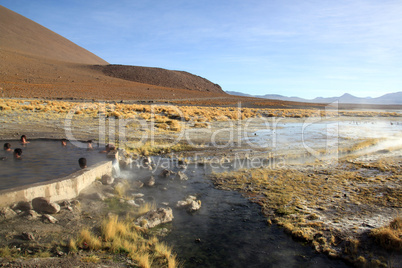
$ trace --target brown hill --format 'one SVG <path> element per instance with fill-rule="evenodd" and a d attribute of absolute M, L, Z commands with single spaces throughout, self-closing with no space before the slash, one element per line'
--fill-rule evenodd
<path fill-rule="evenodd" d="M 107 62 L 90 52 L 52 31 L 23 16 L 20 15 L 0 5 L 0 48 L 7 50 L 20 52 L 26 54 L 40 56 L 49 59 L 60 60 L 60 61 L 90 64 L 107 64 Z"/>
<path fill-rule="evenodd" d="M 16 97 L 22 97 L 31 96 L 35 97 L 84 98 L 89 99 L 93 98 L 158 99 L 167 99 L 189 97 L 205 97 L 210 95 L 202 93 L 210 92 L 214 95 L 226 95 L 219 86 L 205 79 L 186 72 L 165 70 L 166 69 L 131 66 L 115 65 L 106 65 L 107 62 L 88 51 L 46 28 L 0 5 L 0 86 L 2 90 L 3 96 Z"/>
<path fill-rule="evenodd" d="M 182 71 L 173 71 L 160 68 L 143 67 L 137 66 L 115 65 L 101 65 L 97 66 L 94 66 L 95 69 L 100 70 L 105 74 L 109 76 L 123 79 L 136 82 L 172 88 L 213 92 L 218 93 L 224 93 L 221 87 L 217 84 L 215 84 L 204 78 Z"/>
<path fill-rule="evenodd" d="M 43 98 L 84 99 L 111 100 L 161 100 L 220 97 L 229 95 L 221 93 L 167 87 L 147 84 L 126 80 L 105 75 L 102 71 L 98 69 L 93 65 L 88 65 L 63 62 L 20 53 L 7 51 L 0 49 L 0 97 L 20 97 L 24 98 L 33 97 Z"/>

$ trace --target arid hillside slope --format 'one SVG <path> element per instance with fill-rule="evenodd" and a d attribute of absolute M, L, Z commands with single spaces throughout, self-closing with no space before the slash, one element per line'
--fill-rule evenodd
<path fill-rule="evenodd" d="M 0 48 L 5 50 L 14 51 L 30 55 L 39 56 L 48 59 L 58 60 L 68 62 L 87 64 L 108 64 L 104 60 L 83 48 L 54 32 L 21 15 L 18 14 L 0 5 Z"/>
<path fill-rule="evenodd" d="M 169 70 L 157 68 L 117 65 L 110 65 L 102 59 L 54 32 L 0 5 L 0 96 L 9 97 L 69 98 L 80 99 L 151 100 L 222 97 L 227 95 L 219 86 L 203 78 L 186 72 Z"/>
<path fill-rule="evenodd" d="M 175 71 L 158 68 L 118 65 L 101 65 L 93 67 L 104 72 L 103 73 L 109 76 L 123 79 L 131 81 L 154 85 L 174 88 L 213 92 L 218 93 L 224 93 L 221 87 L 217 84 L 215 84 L 204 78 L 182 71 Z"/>
<path fill-rule="evenodd" d="M 184 89 L 178 89 L 135 82 L 112 77 L 106 75 L 100 70 L 93 69 L 93 65 L 88 65 L 62 62 L 56 60 L 44 59 L 40 57 L 2 50 L 0 48 L 0 97 L 8 97 L 29 98 L 33 97 L 54 99 L 59 98 L 68 99 L 72 98 L 76 99 L 117 100 L 160 100 L 181 99 L 204 98 L 221 97 L 226 94 Z"/>

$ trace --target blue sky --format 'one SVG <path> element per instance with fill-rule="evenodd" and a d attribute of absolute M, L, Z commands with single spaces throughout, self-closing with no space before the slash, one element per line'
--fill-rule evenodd
<path fill-rule="evenodd" d="M 402 91 L 402 2 L 385 0 L 368 1 L 352 0 L 327 1 L 317 0 L 200 0 L 196 1 L 186 0 L 165 1 L 161 0 L 85 0 L 47 0 L 2 0 L 0 4 L 58 33 L 113 64 L 121 64 L 156 67 L 186 71 L 199 75 L 219 84 L 227 91 L 237 91 L 255 95 L 276 94 L 309 98 L 339 96 L 346 92 L 361 97 L 377 97 L 387 93 Z"/>

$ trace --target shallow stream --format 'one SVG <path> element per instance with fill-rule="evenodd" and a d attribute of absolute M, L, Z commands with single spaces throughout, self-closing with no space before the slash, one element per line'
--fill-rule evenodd
<path fill-rule="evenodd" d="M 189 165 L 184 173 L 189 176 L 189 181 L 181 181 L 158 177 L 160 170 L 154 171 L 156 182 L 155 187 L 144 187 L 139 190 L 147 201 L 154 201 L 158 207 L 164 206 L 161 202 L 166 202 L 173 209 L 174 221 L 166 226 L 172 231 L 163 239 L 173 247 L 180 260 L 184 262 L 184 267 L 347 267 L 345 263 L 339 260 L 332 260 L 322 254 L 318 254 L 311 248 L 293 240 L 275 225 L 269 226 L 261 213 L 258 205 L 250 202 L 239 193 L 232 191 L 226 191 L 215 189 L 208 176 L 213 171 L 209 166 Z M 195 195 L 202 203 L 201 210 L 191 213 L 182 208 L 176 208 L 177 201 L 186 199 L 187 195 Z M 130 173 L 124 173 L 132 179 L 142 178 L 145 174 L 141 171 L 135 169 Z M 228 163 L 228 169 L 232 168 Z M 213 170 L 217 172 L 222 170 Z"/>

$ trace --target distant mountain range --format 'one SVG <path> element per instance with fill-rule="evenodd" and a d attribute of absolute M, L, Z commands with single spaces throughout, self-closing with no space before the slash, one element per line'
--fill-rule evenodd
<path fill-rule="evenodd" d="M 276 94 L 256 95 L 252 95 L 239 92 L 231 91 L 226 91 L 226 93 L 233 95 L 251 97 L 265 98 L 268 99 L 290 101 L 300 102 L 319 103 L 331 103 L 337 101 L 340 103 L 361 104 L 389 104 L 391 105 L 402 104 L 402 91 L 400 92 L 386 94 L 380 97 L 374 98 L 368 97 L 364 98 L 360 98 L 347 93 L 343 94 L 342 96 L 336 97 L 330 97 L 326 98 L 322 97 L 318 97 L 313 99 L 306 99 L 298 97 L 288 97 Z"/>

